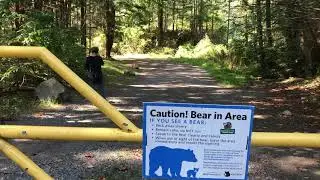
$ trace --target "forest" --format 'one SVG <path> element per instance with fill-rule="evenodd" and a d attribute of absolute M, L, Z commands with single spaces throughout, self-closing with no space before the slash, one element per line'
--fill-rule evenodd
<path fill-rule="evenodd" d="M 45 46 L 78 74 L 83 77 L 84 71 L 83 64 L 89 48 L 99 46 L 101 55 L 111 60 L 113 55 L 134 54 L 140 54 L 167 55 L 185 62 L 203 66 L 208 69 L 219 66 L 231 72 L 243 73 L 245 77 L 260 77 L 270 79 L 296 77 L 308 78 L 318 76 L 320 65 L 320 1 L 316 0 L 173 0 L 135 0 L 131 1 L 121 0 L 30 0 L 0 0 L 0 45 L 37 46 Z M 35 61 L 23 61 L 16 59 L 2 59 L 0 63 L 0 86 L 1 92 L 14 92 L 21 89 L 33 88 L 42 81 L 54 76 L 53 72 L 43 64 Z M 226 78 L 222 75 L 218 78 Z"/>
<path fill-rule="evenodd" d="M 320 2 L 315 0 L 231 0 L 227 1 L 219 0 L 136 0 L 132 1 L 118 0 L 106 0 L 102 1 L 90 0 L 52 0 L 48 1 L 38 0 L 27 1 L 23 0 L 2 0 L 0 6 L 0 22 L 1 26 L 0 37 L 0 44 L 5 45 L 44 46 L 61 58 L 70 66 L 74 68 L 78 67 L 85 54 L 85 50 L 93 46 L 99 46 L 104 56 L 109 57 L 113 54 L 161 52 L 174 54 L 179 53 L 187 56 L 187 51 L 195 47 L 200 40 L 206 37 L 210 39 L 213 47 L 205 47 L 211 44 L 206 44 L 202 47 L 198 47 L 198 51 L 207 51 L 223 51 L 225 57 L 215 60 L 220 61 L 228 61 L 236 66 L 251 66 L 257 68 L 261 75 L 268 77 L 291 76 L 300 76 L 304 77 L 317 75 L 320 62 Z M 3 81 L 11 72 L 29 71 L 19 67 L 11 66 L 7 73 L 1 74 Z M 7 68 L 6 63 L 1 65 L 1 73 Z M 36 65 L 27 64 L 29 65 L 22 68 L 31 68 Z M 209 54 L 214 52 L 197 52 L 195 53 Z M 36 76 L 43 75 L 35 73 L 30 75 Z"/>

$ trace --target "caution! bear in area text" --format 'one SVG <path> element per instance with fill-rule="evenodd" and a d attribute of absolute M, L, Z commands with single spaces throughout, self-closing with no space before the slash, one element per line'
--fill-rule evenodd
<path fill-rule="evenodd" d="M 194 104 L 160 103 L 144 103 L 143 132 L 143 176 L 148 179 L 156 178 L 173 179 L 243 179 L 248 179 L 248 166 L 253 119 L 254 107 L 249 106 Z"/>

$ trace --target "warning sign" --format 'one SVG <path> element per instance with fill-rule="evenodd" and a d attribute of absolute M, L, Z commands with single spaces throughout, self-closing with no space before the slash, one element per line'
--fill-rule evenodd
<path fill-rule="evenodd" d="M 247 179 L 248 171 L 248 162 L 251 138 L 254 106 L 214 105 L 190 104 L 162 103 L 144 103 L 144 112 L 143 145 L 143 174 L 145 178 L 187 179 L 191 178 L 196 179 Z"/>

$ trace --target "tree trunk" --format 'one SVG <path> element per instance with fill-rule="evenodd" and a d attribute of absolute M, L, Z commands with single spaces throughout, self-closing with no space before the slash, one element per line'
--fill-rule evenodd
<path fill-rule="evenodd" d="M 71 26 L 71 22 L 72 16 L 71 18 L 72 12 L 72 0 L 67 0 L 67 6 L 66 21 L 67 21 L 66 24 L 67 22 L 66 26 L 69 27 Z"/>
<path fill-rule="evenodd" d="M 300 34 L 301 36 L 300 28 L 301 30 L 303 26 L 301 23 L 300 19 L 297 19 L 296 15 L 297 9 L 298 7 L 293 3 L 289 3 L 286 8 L 285 14 L 288 21 L 286 25 L 286 28 L 284 32 L 287 46 L 287 50 L 286 55 L 288 62 L 288 69 L 291 70 L 288 75 L 291 76 L 298 76 L 303 75 L 303 64 L 303 54 L 300 46 L 301 44 L 301 39 Z"/>
<path fill-rule="evenodd" d="M 172 16 L 172 21 L 173 19 L 172 26 L 172 30 L 174 33 L 175 29 L 175 17 L 176 5 L 176 1 L 174 0 L 173 3 Z"/>
<path fill-rule="evenodd" d="M 193 45 L 197 45 L 196 44 L 198 40 L 197 21 L 197 0 L 193 0 L 193 11 L 192 24 L 191 28 L 192 34 Z"/>
<path fill-rule="evenodd" d="M 15 23 L 15 31 L 18 31 L 19 30 L 21 25 L 20 22 L 20 18 L 16 18 L 15 21 L 14 25 Z M 15 5 L 15 12 L 18 14 L 20 14 L 20 10 L 21 12 L 20 7 L 20 2 L 16 2 Z"/>
<path fill-rule="evenodd" d="M 41 11 L 43 7 L 43 0 L 34 0 L 34 9 L 37 10 Z"/>
<path fill-rule="evenodd" d="M 266 0 L 266 33 L 268 45 L 268 47 L 272 47 L 273 43 L 272 33 L 271 28 L 271 0 Z"/>
<path fill-rule="evenodd" d="M 81 0 L 80 3 L 80 18 L 81 34 L 81 43 L 85 48 L 87 47 L 86 36 L 86 0 Z"/>
<path fill-rule="evenodd" d="M 227 37 L 226 41 L 227 47 L 229 45 L 229 41 L 230 29 L 230 23 L 231 9 L 231 0 L 228 0 L 228 19 L 227 23 L 228 21 L 227 30 Z M 260 0 L 256 0 L 258 1 Z"/>
<path fill-rule="evenodd" d="M 203 24 L 204 8 L 204 4 L 203 0 L 200 0 L 198 16 L 198 26 L 200 35 L 202 36 L 203 32 Z"/>
<path fill-rule="evenodd" d="M 258 50 L 258 54 L 260 62 L 261 68 L 264 72 L 262 73 L 265 75 L 267 75 L 268 65 L 265 60 L 264 46 L 263 39 L 263 33 L 262 18 L 261 1 L 262 0 L 257 0 L 256 2 L 257 20 L 257 28 Z"/>
<path fill-rule="evenodd" d="M 153 11 L 151 11 L 151 15 L 150 16 L 152 17 L 148 17 L 148 32 L 151 32 L 151 25 L 153 13 Z M 148 0 L 148 8 L 150 11 L 151 4 L 151 0 Z"/>
<path fill-rule="evenodd" d="M 87 30 L 88 28 L 88 35 L 87 33 L 88 38 L 89 46 L 88 46 L 90 50 L 92 47 L 92 2 L 93 1 L 89 0 L 87 8 L 87 14 L 88 16 L 87 21 L 88 25 Z"/>
<path fill-rule="evenodd" d="M 163 4 L 164 8 L 164 27 L 163 31 L 166 32 L 167 32 L 168 26 L 168 6 Z"/>
<path fill-rule="evenodd" d="M 181 17 L 181 30 L 183 30 L 184 26 L 184 16 L 185 12 L 184 14 L 185 5 L 185 1 L 183 1 L 182 4 L 182 8 L 181 12 L 182 10 Z"/>
<path fill-rule="evenodd" d="M 158 0 L 158 45 L 159 47 L 163 46 L 163 32 L 164 34 L 163 29 L 163 0 Z"/>
<path fill-rule="evenodd" d="M 105 0 L 107 1 L 106 16 L 107 23 L 106 36 L 106 56 L 107 58 L 111 58 L 111 53 L 114 40 L 114 34 L 116 21 L 115 18 L 115 5 L 113 0 Z"/>
<path fill-rule="evenodd" d="M 249 25 L 248 16 L 246 13 L 245 18 L 245 33 L 244 33 L 246 45 L 247 47 L 249 44 Z"/>
<path fill-rule="evenodd" d="M 214 17 L 212 15 L 211 20 L 211 32 L 213 36 L 214 30 Z"/>

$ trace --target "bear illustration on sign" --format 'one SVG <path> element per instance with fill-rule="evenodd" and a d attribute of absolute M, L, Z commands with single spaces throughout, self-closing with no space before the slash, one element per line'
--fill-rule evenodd
<path fill-rule="evenodd" d="M 194 177 L 192 178 L 196 178 L 196 175 L 199 170 L 199 168 L 193 168 L 195 169 L 188 170 L 187 173 L 187 177 L 189 178 Z"/>
<path fill-rule="evenodd" d="M 162 171 L 162 177 L 169 177 L 168 172 L 169 168 L 170 170 L 171 177 L 181 177 L 180 173 L 181 173 L 182 162 L 184 161 L 191 162 L 197 162 L 197 160 L 193 151 L 194 150 L 189 150 L 177 148 L 171 148 L 163 146 L 158 146 L 151 150 L 149 156 L 149 176 L 156 176 L 155 172 L 161 167 Z"/>

